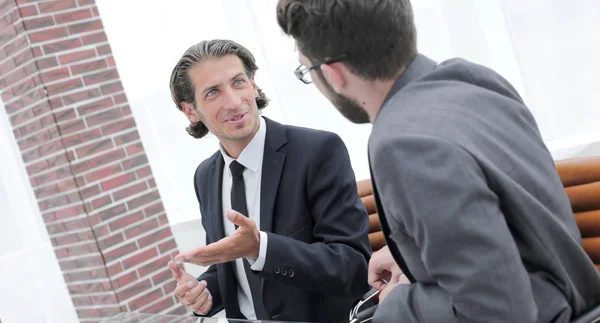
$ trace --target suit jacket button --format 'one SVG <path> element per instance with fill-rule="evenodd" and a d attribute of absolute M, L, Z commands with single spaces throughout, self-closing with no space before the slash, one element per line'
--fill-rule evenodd
<path fill-rule="evenodd" d="M 288 272 L 286 268 L 282 268 L 281 271 L 281 275 L 285 277 L 286 275 L 287 277 Z"/>
<path fill-rule="evenodd" d="M 289 269 L 288 272 L 288 277 L 293 278 L 295 275 L 295 273 L 293 269 Z"/>
<path fill-rule="evenodd" d="M 274 266 L 274 273 L 276 274 L 280 274 L 281 269 L 280 268 L 279 266 Z"/>

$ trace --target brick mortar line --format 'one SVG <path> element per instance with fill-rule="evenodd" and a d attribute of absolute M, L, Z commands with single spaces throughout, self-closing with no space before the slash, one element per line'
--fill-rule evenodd
<path fill-rule="evenodd" d="M 101 193 L 89 197 L 93 199 L 97 199 L 106 195 L 108 195 L 104 193 L 113 193 L 121 189 L 124 189 L 130 185 L 122 185 L 114 187 L 108 190 L 101 190 Z M 57 196 L 66 195 L 76 192 L 78 188 L 77 187 L 66 191 L 57 192 L 60 193 L 49 197 L 45 197 L 39 202 L 44 202 Z M 142 182 L 147 181 L 153 175 L 144 176 L 146 177 L 137 178 L 137 175 L 133 172 L 136 177 L 135 181 L 128 183 L 131 184 L 138 184 Z M 43 186 L 36 187 L 34 190 L 43 189 L 49 188 L 50 186 L 55 185 L 61 181 L 65 179 L 63 178 L 56 181 L 50 182 L 50 184 Z M 98 182 L 89 183 L 82 187 L 82 189 L 86 189 L 102 184 Z M 102 179 L 102 182 L 109 180 L 114 179 L 125 174 L 116 174 L 114 177 Z M 135 142 L 131 144 L 135 144 Z"/>
<path fill-rule="evenodd" d="M 46 169 L 42 172 L 35 173 L 30 175 L 32 177 L 36 177 L 46 175 L 55 171 L 63 167 L 65 167 L 66 163 Z M 56 179 L 51 181 L 47 181 L 42 185 L 37 186 L 33 187 L 35 191 L 36 190 L 46 188 L 52 185 L 55 185 L 65 180 L 65 178 Z M 100 183 L 97 180 L 96 182 L 88 183 L 81 186 L 82 189 L 86 189 Z M 101 180 L 102 182 L 108 180 L 113 179 L 119 176 L 119 174 L 115 175 L 112 175 L 108 177 Z M 118 146 L 113 148 L 119 148 L 128 147 L 129 145 L 125 146 L 121 145 L 123 146 Z M 48 159 L 55 157 L 52 155 L 48 155 Z M 102 155 L 101 153 L 94 156 L 96 157 Z M 137 141 L 130 144 L 132 145 L 138 142 Z M 104 151 L 102 153 L 106 153 L 109 151 Z M 84 172 L 80 174 L 85 174 Z M 42 160 L 37 161 L 41 162 Z"/>
<path fill-rule="evenodd" d="M 130 174 L 136 176 L 136 181 L 141 180 L 147 180 L 151 178 L 154 178 L 153 174 L 143 177 L 138 178 L 135 172 L 142 169 L 138 169 L 137 170 L 138 165 L 135 169 L 137 169 L 136 171 L 129 171 L 123 174 L 118 174 L 112 175 L 101 180 L 97 181 L 81 186 L 81 189 L 87 189 L 99 185 L 103 182 L 115 179 L 120 176 Z M 66 178 L 61 178 L 56 180 L 45 182 L 48 183 L 42 186 L 38 186 L 34 187 L 34 191 L 40 189 L 45 189 L 64 181 Z M 32 175 L 34 177 L 41 176 L 47 173 L 57 170 L 63 166 L 64 164 L 57 167 L 50 169 L 46 172 Z M 60 194 L 69 194 L 74 192 L 78 188 L 73 188 L 72 190 L 60 192 Z M 122 186 L 118 186 L 105 191 L 104 190 L 101 192 L 111 192 L 117 189 Z M 136 144 L 141 141 L 138 140 L 125 147 Z M 92 197 L 97 197 L 101 195 L 99 194 Z"/>
<path fill-rule="evenodd" d="M 84 241 L 79 241 L 75 243 L 69 245 L 65 245 L 53 246 L 53 250 L 56 251 L 61 249 L 65 249 L 69 248 L 82 246 L 87 245 L 93 243 L 93 240 L 86 240 Z M 76 255 L 78 256 L 74 256 L 61 258 L 58 260 L 64 260 L 75 257 L 80 257 L 83 255 Z M 96 251 L 94 251 L 90 254 L 97 253 L 97 251 Z M 84 254 L 87 255 L 91 255 L 89 254 Z"/>
<path fill-rule="evenodd" d="M 139 208 L 134 209 L 118 216 L 112 218 L 108 221 L 103 221 L 95 226 L 102 226 L 112 222 L 120 220 L 126 217 L 134 214 L 142 210 L 143 215 L 143 208 L 147 207 L 154 204 L 148 203 Z M 109 234 L 105 237 L 111 236 L 119 232 L 123 233 L 125 229 L 126 230 L 133 228 L 138 223 L 133 223 L 122 227 L 114 231 L 109 231 Z M 166 213 L 163 209 L 163 211 L 157 213 L 149 217 L 144 216 L 142 221 L 149 220 L 155 217 L 158 218 L 162 215 L 166 215 Z M 119 243 L 119 247 L 125 245 L 128 243 Z M 109 250 L 113 248 L 117 245 L 109 247 Z M 101 239 L 105 239 L 104 235 Z M 131 242 L 133 241 L 128 241 Z"/>
<path fill-rule="evenodd" d="M 87 254 L 74 256 L 70 257 L 60 258 L 61 259 L 57 258 L 59 261 L 69 261 L 81 259 L 82 256 L 86 256 L 95 255 L 102 256 L 102 255 L 101 251 L 95 251 L 95 252 Z M 107 276 L 108 278 L 108 273 Z"/>
<path fill-rule="evenodd" d="M 166 225 L 160 226 L 160 223 L 158 228 L 145 232 L 140 235 L 134 236 L 135 240 L 125 240 L 107 248 L 104 250 L 98 250 L 85 255 L 85 257 L 96 254 L 103 251 L 105 253 L 113 251 L 130 243 L 135 241 L 137 249 L 139 249 L 138 239 L 142 239 L 151 234 L 153 234 L 171 225 Z M 57 246 L 52 246 L 53 251 L 59 249 L 75 247 L 87 244 L 95 240 L 90 239 Z M 126 230 L 133 228 L 138 223 L 132 223 L 109 234 L 98 239 L 104 240 L 118 233 L 124 234 Z M 161 215 L 165 215 L 165 212 L 161 212 L 146 218 L 146 217 L 141 221 L 147 221 L 153 219 L 158 220 Z M 76 232 L 69 232 L 65 233 L 60 236 L 53 236 L 49 239 L 59 239 L 66 236 L 77 233 L 86 233 L 86 231 Z M 59 261 L 68 261 L 80 259 L 74 257 L 81 257 L 82 255 L 60 258 Z M 84 216 L 79 216 L 76 220 L 84 219 Z M 121 218 L 132 214 L 128 214 L 119 218 Z M 110 264 L 114 265 L 115 260 Z M 117 219 L 111 219 L 112 222 Z M 146 248 L 150 246 L 149 244 Z"/>
<path fill-rule="evenodd" d="M 40 103 L 35 101 L 10 114 L 8 113 L 6 114 L 10 117 L 14 116 L 17 112 L 18 111 L 23 111 L 32 108 L 37 104 L 39 104 Z M 69 106 L 75 104 L 84 104 L 89 101 L 90 102 L 99 98 L 97 97 L 93 98 L 86 99 L 76 103 L 72 103 L 65 106 Z M 105 85 L 107 83 L 98 83 L 88 89 L 94 90 L 92 89 L 96 88 L 99 85 L 103 84 Z M 112 95 L 125 92 L 126 91 L 122 90 L 111 94 Z M 35 62 L 37 71 L 34 73 L 36 73 L 40 74 L 38 66 L 37 68 L 37 62 Z M 67 93 L 71 94 L 76 93 L 76 92 L 72 90 Z M 22 95 L 26 95 L 33 91 L 30 90 Z M 13 99 L 9 100 L 4 104 L 8 104 L 7 102 L 9 102 L 13 100 Z M 77 90 L 82 91 L 80 87 L 79 89 Z M 61 95 L 66 95 L 63 93 L 61 93 Z M 66 66 L 68 65 L 64 65 L 62 66 Z"/>
<path fill-rule="evenodd" d="M 3 64 L 10 59 L 13 59 L 14 56 L 18 56 L 18 54 L 27 50 L 31 50 L 30 42 L 29 44 L 28 42 L 28 46 L 19 50 L 18 52 L 11 54 L 13 55 L 8 55 L 4 58 L 0 60 L 0 65 Z M 2 47 L 6 47 L 14 42 L 16 42 L 24 33 L 20 34 L 18 34 L 13 38 L 2 45 Z M 13 22 L 13 25 L 15 25 L 19 23 L 22 23 L 22 17 L 20 22 L 18 19 L 17 21 Z M 26 41 L 29 42 L 29 39 L 25 36 Z M 33 51 L 32 53 L 32 57 L 36 57 L 33 55 Z"/>
<path fill-rule="evenodd" d="M 156 285 L 152 285 L 151 289 L 161 289 L 170 282 L 171 279 L 174 279 L 171 277 L 165 281 L 160 283 L 161 284 Z M 117 291 L 120 292 L 136 284 L 133 283 L 139 283 L 139 281 L 137 282 L 133 282 L 123 286 Z M 142 295 L 140 294 L 144 292 L 143 291 L 141 293 L 137 294 L 134 295 L 128 298 L 127 298 L 126 302 L 130 302 L 133 299 L 137 298 L 136 296 Z M 147 274 L 149 275 L 143 277 L 145 278 L 145 279 L 141 281 L 147 280 L 151 280 L 149 281 L 153 284 L 151 274 Z M 163 289 L 163 294 L 168 295 L 167 293 L 166 292 L 165 294 Z M 155 273 L 159 271 L 156 271 L 152 273 Z"/>
<path fill-rule="evenodd" d="M 117 119 L 95 125 L 63 136 L 64 137 L 69 137 L 80 134 L 101 128 L 109 124 L 119 121 L 123 121 L 134 117 L 131 115 L 126 115 L 121 119 Z M 52 130 L 56 124 L 52 124 L 45 128 L 35 131 L 32 135 L 17 139 L 17 142 L 19 142 L 31 139 L 36 135 L 38 135 L 45 131 Z M 58 152 L 54 152 L 43 156 L 40 158 L 29 161 L 25 163 L 26 167 L 30 166 L 45 159 L 51 158 L 58 154 Z M 100 138 L 95 138 L 95 139 L 72 146 L 64 149 L 70 150 L 75 147 L 80 148 L 95 141 Z M 128 128 L 108 135 L 107 137 L 111 137 L 125 134 L 129 131 L 133 131 L 135 129 Z M 24 154 L 34 151 L 35 147 L 31 147 L 20 151 Z M 73 161 L 84 161 L 89 159 L 89 155 L 85 157 L 76 159 Z M 128 105 L 118 105 L 111 108 L 124 108 Z M 77 120 L 77 118 L 65 121 L 62 124 L 72 121 Z M 52 140 L 60 140 L 58 136 Z M 120 145 L 115 148 L 123 147 L 125 145 Z M 53 142 L 50 140 L 45 143 Z M 60 130 L 56 126 L 57 131 Z M 36 173 L 40 175 L 44 173 Z M 50 112 L 47 116 L 51 114 Z"/>
<path fill-rule="evenodd" d="M 84 282 L 76 281 L 78 282 L 65 282 L 68 288 L 69 287 L 80 285 L 86 285 L 100 283 L 105 283 L 110 281 L 109 277 L 105 277 L 103 278 L 99 278 L 88 280 Z M 85 295 L 85 293 L 81 293 L 83 294 L 73 294 L 76 295 Z"/>
<path fill-rule="evenodd" d="M 134 272 L 136 272 L 142 267 L 150 263 L 155 260 L 164 256 L 169 256 L 172 251 L 177 249 L 173 248 L 164 253 L 160 253 L 156 256 L 152 258 L 127 269 L 125 269 L 121 272 L 115 275 L 114 276 L 114 280 L 119 279 Z M 164 238 L 164 239 L 152 244 L 134 254 L 145 252 L 154 248 L 158 249 L 158 245 L 162 243 L 167 242 L 169 238 Z M 150 272 L 143 277 L 151 277 L 161 270 L 166 270 L 168 264 L 164 263 L 164 268 L 155 270 Z M 120 287 L 117 291 L 120 291 L 127 288 L 136 283 L 139 283 L 139 281 L 134 281 Z M 122 259 L 117 261 L 115 260 L 112 265 L 119 263 L 126 259 Z"/>
<path fill-rule="evenodd" d="M 62 270 L 63 274 L 75 274 L 89 271 L 96 270 L 104 268 L 104 266 L 92 266 L 94 267 L 76 268 L 77 269 Z"/>
<path fill-rule="evenodd" d="M 98 5 L 94 4 L 90 4 L 82 6 L 79 6 L 79 5 L 78 1 L 75 1 L 76 6 L 72 8 L 64 9 L 47 13 L 40 13 L 34 16 L 29 16 L 32 17 L 38 17 L 55 16 L 56 14 L 69 13 L 67 12 L 77 11 L 83 9 L 92 9 Z M 38 2 L 35 3 L 38 12 L 40 12 L 38 5 L 40 3 Z M 51 2 L 55 0 L 50 0 L 47 2 L 43 2 L 46 3 Z M 96 16 L 94 17 L 100 19 L 100 16 Z"/>
<path fill-rule="evenodd" d="M 46 83 L 43 82 L 26 92 L 14 97 L 6 102 L 4 104 L 11 104 L 22 96 L 26 96 L 42 88 L 44 89 L 44 94 L 48 101 L 48 105 L 53 100 L 59 98 L 66 96 L 80 92 L 86 89 L 89 90 L 97 89 L 101 91 L 101 87 L 115 82 L 120 80 L 120 74 L 119 77 L 101 82 L 88 86 L 86 86 L 83 80 L 80 76 L 72 79 L 61 79 L 56 84 L 67 81 L 77 80 L 78 77 L 82 80 L 83 86 L 78 88 L 48 96 L 48 92 L 46 88 Z M 66 104 L 55 110 L 66 109 L 72 106 L 79 105 L 85 105 L 81 102 L 91 101 L 100 99 L 103 95 L 101 93 L 101 96 L 74 103 Z M 34 104 L 39 104 L 41 100 L 40 101 L 32 103 L 31 106 L 24 107 L 8 115 L 10 119 L 13 116 L 30 108 L 33 108 Z M 124 92 L 124 90 L 123 90 L 103 96 L 111 97 L 114 94 Z M 35 73 L 40 74 L 37 62 L 35 62 L 36 68 L 38 71 Z M 120 104 L 125 104 L 127 101 Z M 115 69 L 117 67 L 110 67 Z M 22 138 L 28 138 L 27 136 Z"/>
<path fill-rule="evenodd" d="M 130 302 L 146 295 L 147 294 L 138 293 L 128 298 L 124 301 L 117 304 L 95 305 L 83 305 L 76 308 L 81 309 L 94 309 L 100 306 L 113 306 L 121 307 L 119 306 L 129 305 Z M 163 299 L 173 296 L 164 292 L 164 286 L 170 282 L 166 281 L 158 285 L 152 287 L 151 291 L 159 290 L 162 291 L 163 296 L 158 299 L 139 308 L 136 312 L 138 312 L 155 304 L 159 302 L 165 300 Z M 86 296 L 89 294 L 82 294 L 81 298 Z M 104 297 L 106 295 L 99 295 Z"/>
<path fill-rule="evenodd" d="M 43 82 L 41 83 L 43 84 L 38 84 L 34 87 L 26 92 L 19 94 L 14 96 L 8 100 L 4 101 L 5 106 L 6 105 L 16 102 L 20 97 L 28 95 L 37 90 L 44 87 Z M 11 94 L 14 94 L 13 89 L 22 83 L 23 83 L 30 79 L 28 78 L 33 76 L 37 76 L 39 75 L 31 74 L 33 75 L 29 75 L 29 77 L 19 81 L 19 82 L 13 84 L 4 89 L 3 91 L 9 91 L 10 89 Z M 38 65 L 36 61 L 35 64 L 35 68 L 38 69 Z M 12 117 L 13 114 L 9 114 L 9 117 Z M 37 74 L 40 72 L 33 72 Z"/>
<path fill-rule="evenodd" d="M 104 292 L 99 292 L 91 293 L 79 294 L 79 296 L 76 296 L 74 295 L 70 297 L 72 298 L 86 297 L 91 296 L 107 296 L 111 294 L 111 292 L 106 292 L 106 291 Z"/>
<path fill-rule="evenodd" d="M 66 204 L 49 208 L 44 210 L 39 210 L 44 214 L 52 212 L 65 208 L 78 205 L 81 201 L 83 206 L 87 203 L 85 199 L 80 201 Z M 118 205 L 130 200 L 129 198 L 120 200 L 121 203 L 117 203 L 116 205 L 112 205 L 105 206 L 92 210 L 88 210 L 94 216 L 101 212 L 110 208 Z M 137 171 L 150 164 L 144 164 L 131 169 L 128 171 Z M 151 193 L 155 191 L 158 191 L 157 187 L 149 187 L 145 193 Z M 48 222 L 45 224 L 54 224 L 59 223 L 65 221 L 63 220 Z M 116 161 L 108 166 L 104 166 L 107 167 L 117 165 L 120 161 Z M 143 196 L 144 192 L 139 193 L 135 193 L 135 197 Z M 128 211 L 138 210 L 141 207 L 137 207 L 131 210 L 126 206 Z M 78 187 L 79 191 L 84 190 L 79 188 Z M 148 204 L 144 204 L 145 207 Z M 76 186 L 78 184 L 75 182 Z M 37 202 L 42 202 L 41 200 Z M 65 177 L 64 179 L 69 177 Z M 61 196 L 62 195 L 56 195 Z"/>
<path fill-rule="evenodd" d="M 113 120 L 89 127 L 83 130 L 65 135 L 62 136 L 69 137 L 98 129 L 113 122 L 120 121 L 120 119 Z M 72 150 L 75 154 L 75 150 L 86 146 L 95 142 L 100 142 L 99 138 L 94 138 L 94 139 L 87 141 L 68 147 L 64 147 L 65 150 Z M 32 164 L 26 164 L 26 167 L 46 159 L 52 158 L 58 152 L 54 152 L 28 162 Z M 85 161 L 89 160 L 91 158 L 98 157 L 95 155 L 87 155 L 89 156 L 79 157 L 75 156 L 74 162 Z M 33 152 L 40 147 L 29 147 L 21 150 L 21 154 L 27 154 Z M 135 129 L 129 128 L 124 131 L 120 131 L 118 135 L 112 134 L 104 137 L 110 137 L 105 139 L 112 139 L 112 137 L 128 133 L 126 130 L 132 131 Z M 34 133 L 39 135 L 46 131 L 52 131 L 51 125 Z M 57 136 L 52 139 L 46 141 L 41 144 L 48 144 L 56 141 L 60 141 L 61 138 Z M 33 137 L 20 138 L 17 142 L 21 142 L 29 140 L 33 138 Z M 112 148 L 118 148 L 127 147 L 128 145 L 123 144 L 119 145 L 116 145 Z M 119 108 L 123 108 L 127 106 L 114 106 L 110 109 Z M 34 174 L 35 176 L 43 174 L 42 172 Z M 76 119 L 69 120 L 66 122 L 78 120 Z M 129 115 L 127 117 L 128 120 Z"/>
<path fill-rule="evenodd" d="M 36 60 L 31 60 L 35 63 L 36 72 L 30 75 L 26 78 L 4 89 L 4 91 L 12 90 L 20 85 L 38 76 L 40 83 L 31 89 L 24 93 L 22 93 L 6 101 L 5 104 L 10 104 L 16 102 L 20 97 L 25 96 L 41 88 L 44 88 L 44 94 L 49 101 L 58 98 L 79 92 L 86 88 L 90 90 L 96 88 L 100 89 L 103 85 L 108 85 L 117 81 L 120 81 L 120 75 L 116 78 L 106 80 L 87 86 L 83 78 L 84 74 L 71 75 L 70 77 L 47 82 L 42 81 L 41 76 L 42 72 L 40 71 L 38 61 Z M 82 86 L 77 88 L 48 96 L 47 86 L 51 86 L 68 81 L 74 81 L 79 79 L 82 83 Z M 113 69 L 117 71 L 118 75 L 118 70 L 116 66 L 108 66 L 101 70 L 95 70 L 84 76 L 88 76 L 95 72 L 96 73 Z M 9 118 L 29 108 L 29 106 L 26 106 L 10 114 L 9 113 Z M 67 104 L 60 108 L 65 108 L 80 102 L 78 102 L 70 104 Z M 113 92 L 109 95 L 112 96 Z M 71 74 L 70 69 L 69 72 Z"/>
<path fill-rule="evenodd" d="M 87 227 L 84 228 L 66 232 L 53 234 L 51 235 L 49 234 L 50 239 L 62 238 L 63 237 L 73 234 L 77 234 L 84 233 L 87 231 L 91 230 L 91 228 Z M 63 222 L 67 222 L 69 221 L 65 221 Z M 53 224 L 57 224 L 59 223 L 55 223 Z"/>
<path fill-rule="evenodd" d="M 68 236 L 72 234 L 78 234 L 85 233 L 88 231 L 93 231 L 93 229 L 89 227 L 51 235 L 50 236 L 51 239 L 59 239 Z M 138 211 L 137 207 L 134 212 L 128 212 L 124 214 L 117 217 L 112 218 L 108 221 L 102 222 L 96 225 L 96 227 L 101 226 L 107 224 L 116 220 L 120 220 L 126 216 L 131 215 Z M 59 221 L 55 221 L 49 225 L 54 225 L 72 221 L 76 220 L 80 220 L 85 218 L 83 214 L 74 217 Z M 166 215 L 166 212 L 164 210 L 149 217 L 144 217 L 144 220 L 148 220 L 154 217 L 159 217 L 162 215 Z M 136 224 L 131 224 L 122 228 L 129 229 Z M 119 231 L 115 231 L 110 234 L 105 236 L 107 237 Z M 139 208 L 147 207 L 150 203 L 144 205 Z M 105 239 L 104 235 L 101 239 Z M 93 241 L 91 240 L 85 240 L 88 241 Z"/>
<path fill-rule="evenodd" d="M 118 305 L 121 303 L 116 303 L 118 304 L 112 304 L 92 305 L 93 306 L 86 305 L 76 306 L 74 307 L 78 310 L 89 310 L 98 309 L 117 308 L 121 309 L 120 308 L 121 305 Z M 100 317 L 95 319 L 96 321 L 105 319 L 107 318 Z"/>
<path fill-rule="evenodd" d="M 103 296 L 107 296 L 111 295 L 109 293 L 111 292 L 98 292 L 96 293 L 91 293 L 79 294 L 79 296 L 72 295 L 71 298 L 78 298 L 91 297 Z"/>
<path fill-rule="evenodd" d="M 104 253 L 108 253 L 117 250 L 122 247 L 134 242 L 136 243 L 136 247 L 138 248 L 134 254 L 145 251 L 153 246 L 158 247 L 159 243 L 166 242 L 168 238 L 163 238 L 163 240 L 150 244 L 143 248 L 139 248 L 138 240 L 139 240 L 165 229 L 166 227 L 170 227 L 170 225 L 166 224 L 161 227 L 159 223 L 159 227 L 156 228 L 118 243 L 103 250 Z M 123 260 L 114 260 L 107 263 L 110 267 L 111 266 L 122 261 Z M 141 221 L 143 222 L 156 217 L 157 221 L 160 215 L 158 214 L 153 216 L 150 218 L 145 218 Z M 111 232 L 110 236 L 119 233 L 124 233 L 124 229 L 120 229 L 114 232 Z M 128 225 L 129 229 L 138 224 L 136 223 Z M 128 269 L 128 271 L 132 269 L 138 267 L 133 267 Z M 158 250 L 158 251 L 160 256 L 160 250 Z"/>
<path fill-rule="evenodd" d="M 85 87 L 85 82 L 84 77 L 92 75 L 96 73 L 105 72 L 109 70 L 117 70 L 116 66 L 112 66 L 108 65 L 103 68 L 94 70 L 87 72 L 75 74 L 72 74 L 71 67 L 73 66 L 63 65 L 59 65 L 52 69 L 48 69 L 40 72 L 39 70 L 37 73 L 40 74 L 40 82 L 41 80 L 41 74 L 44 74 L 55 69 L 67 68 L 69 73 L 69 77 L 62 78 L 46 82 L 44 82 L 47 86 L 51 86 L 62 83 L 67 81 L 71 81 L 80 79 Z M 91 85 L 94 86 L 104 83 L 109 81 L 105 81 L 101 82 Z M 106 57 L 101 59 L 106 60 Z M 117 80 L 115 79 L 111 79 L 112 81 Z M 69 107 L 67 105 L 63 107 Z"/>
<path fill-rule="evenodd" d="M 37 46 L 41 47 L 52 44 L 58 42 L 77 38 L 83 43 L 82 37 L 92 35 L 96 33 L 105 32 L 104 24 L 102 28 L 93 30 L 80 32 L 72 34 L 69 33 L 68 27 L 76 24 L 97 21 L 103 22 L 99 16 L 95 16 L 97 17 L 88 18 L 84 20 L 77 20 L 72 24 L 68 24 L 54 25 L 47 27 L 31 30 L 26 30 L 28 33 L 27 35 L 29 43 L 33 46 Z M 29 36 L 29 34 L 47 31 L 63 27 L 67 29 L 67 35 L 58 38 L 54 38 L 47 40 L 35 42 L 32 42 Z M 46 54 L 43 50 L 42 53 Z M 88 46 L 87 44 L 82 46 Z"/>
<path fill-rule="evenodd" d="M 99 129 L 107 124 L 121 120 L 121 119 L 117 119 L 102 123 L 84 129 L 77 132 L 70 133 L 63 136 L 69 137 L 97 129 Z M 96 116 L 107 111 L 108 110 L 118 108 L 122 109 L 128 106 L 128 104 L 123 103 L 87 115 L 84 117 L 79 115 L 79 119 L 83 119 Z M 53 125 L 49 125 L 48 127 L 32 132 L 32 135 L 17 139 L 17 142 L 22 142 L 31 139 L 36 135 L 38 135 L 45 131 L 52 130 Z M 38 120 L 50 116 L 51 114 L 55 114 L 63 112 L 71 108 L 62 108 L 56 111 L 52 110 L 31 120 Z M 92 143 L 100 138 L 95 138 L 95 139 L 71 146 L 64 149 L 76 149 Z M 130 128 L 105 136 L 112 138 L 128 132 L 126 131 L 133 131 L 135 129 Z M 26 154 L 40 147 L 30 147 L 21 150 L 21 154 Z M 73 119 L 63 121 L 61 124 L 77 120 L 77 116 Z M 57 137 L 52 140 L 47 140 L 46 144 L 59 139 L 61 137 Z M 77 161 L 86 159 L 90 156 L 86 156 L 83 158 L 77 158 L 73 161 Z M 19 125 L 19 129 L 28 125 L 33 122 Z M 126 115 L 127 118 L 133 115 Z M 115 146 L 116 147 L 122 147 L 123 145 Z M 31 162 L 40 161 L 41 160 L 35 160 Z M 76 115 L 79 113 L 75 110 Z M 55 128 L 59 131 L 58 127 Z"/>
<path fill-rule="evenodd" d="M 110 235 L 112 235 L 121 232 L 122 234 L 126 230 L 128 230 L 132 228 L 137 225 L 139 224 L 137 223 L 131 223 L 118 229 L 114 231 L 110 231 Z M 146 217 L 144 213 L 142 222 L 145 221 L 149 220 L 156 217 L 158 219 L 161 215 L 166 214 L 165 210 L 155 214 L 149 217 Z M 135 213 L 140 210 L 134 208 L 135 212 L 129 212 L 126 214 L 114 218 L 109 222 L 112 222 L 116 220 L 120 220 L 126 217 L 127 216 L 135 214 Z M 143 206 L 146 207 L 153 204 L 150 203 Z M 125 245 L 127 243 L 125 243 L 121 245 Z M 112 248 L 115 246 L 111 247 Z"/>
<path fill-rule="evenodd" d="M 15 66 L 14 70 L 24 67 L 28 64 L 33 61 L 41 60 L 53 57 L 57 59 L 57 65 L 52 67 L 45 68 L 37 72 L 45 71 L 60 67 L 68 67 L 73 65 L 77 65 L 89 62 L 98 59 L 103 58 L 107 58 L 115 55 L 111 52 L 106 54 L 100 55 L 97 51 L 98 47 L 111 44 L 107 41 L 84 45 L 75 49 L 78 51 L 93 49 L 96 50 L 96 56 L 75 61 L 64 64 L 60 63 L 59 56 L 68 55 L 68 53 L 60 53 L 64 51 L 48 54 L 43 53 L 39 56 L 34 56 L 32 51 L 32 58 L 19 64 Z M 31 49 L 31 47 L 25 47 L 12 55 L 0 60 L 0 65 L 4 63 L 4 61 L 15 56 L 17 56 L 23 52 Z"/>
<path fill-rule="evenodd" d="M 167 299 L 172 297 L 173 296 L 169 294 L 164 291 L 164 286 L 160 286 L 160 288 L 159 288 L 162 292 L 163 296 L 154 301 L 151 302 L 139 308 L 135 311 L 143 313 L 143 311 Z"/>
<path fill-rule="evenodd" d="M 46 31 L 59 27 L 67 27 L 81 23 L 89 22 L 97 20 L 101 20 L 101 16 L 93 16 L 86 18 L 66 22 L 58 23 L 55 16 L 67 13 L 72 13 L 84 9 L 92 9 L 94 5 L 90 5 L 86 7 L 77 7 L 73 8 L 65 9 L 58 11 L 46 13 L 41 13 L 23 18 L 24 22 L 28 22 L 37 19 L 51 17 L 54 23 L 54 24 L 50 26 L 43 27 L 31 29 L 27 29 L 30 33 L 34 33 Z M 92 14 L 92 12 L 89 13 Z"/>

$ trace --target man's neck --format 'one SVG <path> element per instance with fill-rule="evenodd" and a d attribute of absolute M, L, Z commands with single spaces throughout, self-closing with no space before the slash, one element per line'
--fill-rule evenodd
<path fill-rule="evenodd" d="M 357 87 L 356 96 L 357 100 L 363 107 L 368 114 L 370 123 L 374 122 L 376 117 L 380 110 L 384 101 L 392 87 L 395 81 L 396 80 L 376 81 L 364 81 L 364 83 Z"/>
<path fill-rule="evenodd" d="M 242 140 L 235 140 L 221 139 L 220 142 L 222 146 L 230 157 L 234 159 L 237 159 L 241 153 L 257 134 L 260 126 L 260 122 L 258 122 L 257 126 L 252 134 L 246 138 Z"/>
<path fill-rule="evenodd" d="M 399 77 L 404 73 L 405 68 L 402 68 L 395 77 L 389 80 L 381 80 L 371 81 L 356 77 L 357 84 L 348 92 L 355 93 L 352 97 L 362 106 L 369 116 L 369 122 L 373 124 L 381 108 L 383 103 L 397 79 Z"/>
<path fill-rule="evenodd" d="M 241 153 L 251 140 L 253 138 L 249 138 L 242 141 L 232 141 L 226 140 L 220 141 L 221 144 L 229 156 L 234 159 L 237 159 Z"/>

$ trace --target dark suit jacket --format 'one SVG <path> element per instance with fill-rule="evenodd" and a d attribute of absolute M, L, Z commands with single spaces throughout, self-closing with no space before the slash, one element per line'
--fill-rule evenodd
<path fill-rule="evenodd" d="M 368 216 L 357 192 L 355 178 L 346 148 L 341 139 L 333 133 L 282 125 L 266 118 L 266 129 L 260 201 L 260 230 L 268 234 L 268 245 L 264 270 L 255 273 L 261 277 L 263 301 L 270 315 L 267 319 L 319 322 L 345 321 L 354 302 L 367 290 L 367 268 L 371 250 L 368 238 Z M 195 188 L 202 216 L 202 223 L 207 235 L 207 245 L 224 237 L 222 206 L 222 181 L 224 161 L 218 150 L 214 155 L 200 164 L 195 175 Z M 237 281 L 234 276 L 232 262 L 210 266 L 198 279 L 207 281 L 214 301 L 212 314 L 224 307 L 228 318 L 243 318 L 237 300 Z"/>
<path fill-rule="evenodd" d="M 369 145 L 370 158 L 381 220 L 391 250 L 415 284 L 397 286 L 379 306 L 373 322 L 419 322 L 428 323 L 509 322 L 530 323 L 567 322 L 600 300 L 600 275 L 582 247 L 581 239 L 567 196 L 556 171 L 552 157 L 545 146 L 533 117 L 513 87 L 499 75 L 487 68 L 457 58 L 438 64 L 423 56 L 418 56 L 396 81 L 374 123 Z"/>

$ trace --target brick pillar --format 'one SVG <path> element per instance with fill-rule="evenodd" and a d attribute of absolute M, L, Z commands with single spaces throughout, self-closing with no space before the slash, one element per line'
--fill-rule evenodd
<path fill-rule="evenodd" d="M 98 10 L 93 0 L 28 1 L 22 0 L 0 0 L 0 91 L 33 189 L 78 316 L 82 322 L 95 321 L 126 311 L 137 311 L 159 313 L 186 313 L 172 295 L 175 284 L 166 267 L 167 261 L 178 251 L 117 70 Z"/>

